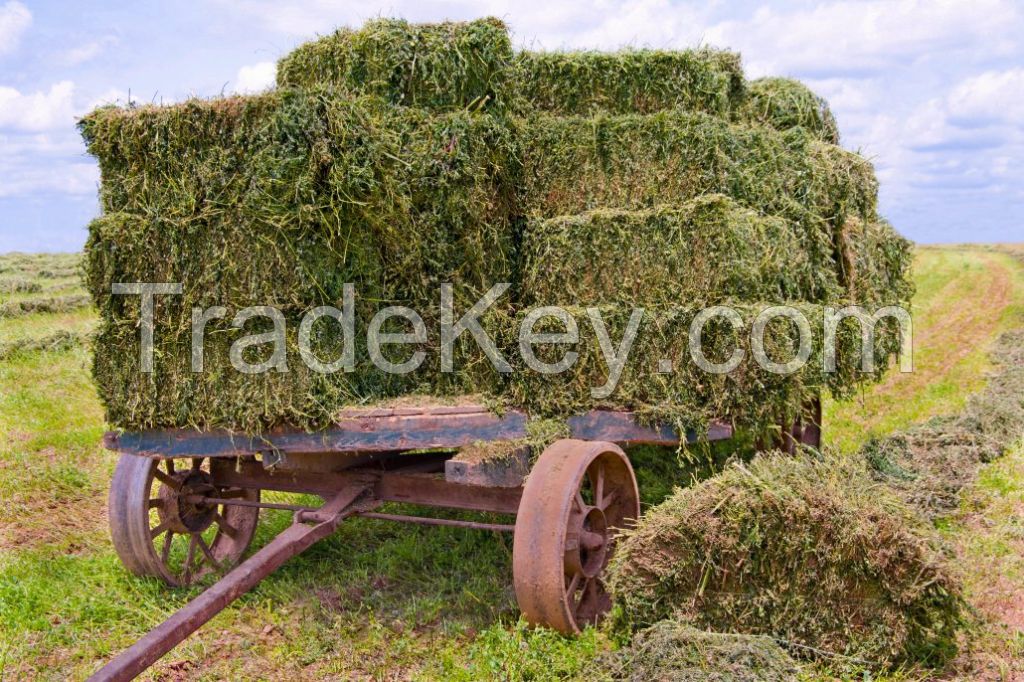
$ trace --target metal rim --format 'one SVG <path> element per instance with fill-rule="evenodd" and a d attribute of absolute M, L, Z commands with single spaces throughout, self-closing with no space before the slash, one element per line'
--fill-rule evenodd
<path fill-rule="evenodd" d="M 121 456 L 114 473 L 108 502 L 110 529 L 115 550 L 125 567 L 134 574 L 158 577 L 174 587 L 191 585 L 209 573 L 225 571 L 237 562 L 250 544 L 258 521 L 259 508 L 233 505 L 216 505 L 203 502 L 203 497 L 233 498 L 259 503 L 259 490 L 217 487 L 214 483 L 206 458 L 169 459 L 161 460 L 126 454 Z"/>
<path fill-rule="evenodd" d="M 639 515 L 639 497 L 634 472 L 624 452 L 613 443 L 567 439 L 556 441 L 543 452 L 529 474 L 518 511 L 513 547 L 513 575 L 517 601 L 524 616 L 530 624 L 546 626 L 567 634 L 577 633 L 588 624 L 597 624 L 611 607 L 611 600 L 603 584 L 602 575 L 612 555 L 617 532 L 634 522 Z"/>

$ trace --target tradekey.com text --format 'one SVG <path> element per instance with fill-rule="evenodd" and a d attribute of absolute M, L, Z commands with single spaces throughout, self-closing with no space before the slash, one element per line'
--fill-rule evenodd
<path fill-rule="evenodd" d="M 341 307 L 319 306 L 305 311 L 298 328 L 299 357 L 313 371 L 326 374 L 356 370 L 356 343 L 365 341 L 366 356 L 382 373 L 405 374 L 419 369 L 431 351 L 439 354 L 441 372 L 455 372 L 455 341 L 467 333 L 497 372 L 529 371 L 555 375 L 571 369 L 579 358 L 580 322 L 593 326 L 588 338 L 596 339 L 605 368 L 606 384 L 591 388 L 593 398 L 606 398 L 614 392 L 646 319 L 645 308 L 633 308 L 619 338 L 612 339 L 602 308 L 587 307 L 581 317 L 560 306 L 538 306 L 520 312 L 515 344 L 502 351 L 480 320 L 505 296 L 511 285 L 499 282 L 457 317 L 452 284 L 439 285 L 439 334 L 430 335 L 422 314 L 406 306 L 384 306 L 367 323 L 365 338 L 356 339 L 355 285 L 344 284 Z M 859 326 L 861 372 L 876 371 L 875 335 L 878 324 L 897 325 L 900 339 L 899 371 L 913 372 L 912 345 L 913 324 L 910 313 L 903 307 L 821 306 L 816 321 L 795 306 L 767 304 L 751 317 L 726 304 L 700 308 L 688 324 L 688 361 L 708 374 L 731 374 L 752 361 L 763 371 L 784 375 L 799 371 L 814 357 L 820 359 L 824 373 L 836 372 L 836 334 L 843 323 Z M 251 320 L 261 319 L 263 331 L 238 337 L 230 347 L 230 364 L 236 371 L 246 374 L 288 371 L 286 315 L 275 306 L 255 305 L 237 310 L 231 318 L 232 327 L 242 331 Z M 139 296 L 140 368 L 143 373 L 153 373 L 156 297 L 182 295 L 182 283 L 113 283 L 112 295 Z M 228 319 L 232 312 L 222 305 L 191 310 L 191 370 L 203 372 L 207 325 L 214 320 Z M 709 325 L 730 325 L 736 338 L 747 336 L 749 352 L 737 345 L 726 357 L 707 357 L 703 338 Z M 337 357 L 323 358 L 313 351 L 314 329 L 320 325 L 337 325 L 343 340 Z M 779 357 L 779 350 L 766 348 L 766 329 L 787 324 L 787 357 Z M 662 358 L 651 371 L 670 375 L 678 358 Z M 252 362 L 253 351 L 262 348 L 259 361 Z"/>

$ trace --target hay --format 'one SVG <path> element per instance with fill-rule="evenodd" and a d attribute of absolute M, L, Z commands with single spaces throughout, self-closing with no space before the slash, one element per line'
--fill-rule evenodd
<path fill-rule="evenodd" d="M 883 370 L 867 373 L 860 372 L 860 336 L 856 325 L 842 323 L 836 336 L 837 372 L 823 371 L 823 322 L 821 306 L 804 303 L 789 304 L 809 321 L 811 353 L 805 366 L 790 374 L 777 374 L 757 366 L 752 355 L 750 330 L 755 317 L 770 304 L 739 303 L 732 306 L 744 321 L 737 331 L 723 318 L 714 318 L 704 326 L 701 348 L 710 362 L 723 363 L 737 350 L 744 354 L 744 361 L 730 374 L 709 374 L 696 365 L 689 352 L 689 330 L 701 307 L 682 305 L 644 309 L 634 343 L 613 394 L 596 398 L 591 390 L 607 385 L 609 368 L 587 309 L 569 306 L 564 308 L 576 322 L 580 342 L 570 348 L 579 354 L 571 368 L 563 373 L 545 374 L 530 370 L 520 360 L 504 387 L 503 397 L 511 404 L 526 407 L 532 414 L 551 417 L 581 413 L 590 409 L 619 408 L 634 410 L 643 423 L 667 422 L 681 429 L 700 428 L 716 417 L 761 434 L 798 415 L 804 402 L 826 390 L 839 399 L 853 394 L 859 385 L 875 380 Z M 784 363 L 794 357 L 799 333 L 791 321 L 779 319 L 767 326 L 763 340 L 769 359 Z M 628 306 L 596 306 L 614 347 L 618 348 L 634 311 Z M 874 342 L 879 369 L 899 347 L 899 338 L 890 330 L 879 330 Z M 538 344 L 536 354 L 542 362 L 556 363 L 570 347 Z M 565 332 L 563 321 L 548 316 L 535 325 L 534 332 Z M 518 359 L 517 338 L 504 338 L 501 346 Z M 506 333 L 519 331 L 523 313 L 513 324 L 500 327 Z M 661 360 L 671 360 L 671 373 L 658 373 Z"/>
<path fill-rule="evenodd" d="M 509 95 L 507 81 L 513 54 L 507 30 L 503 22 L 493 17 L 464 23 L 411 24 L 404 20 L 388 19 L 370 20 L 360 30 L 341 29 L 329 36 L 304 44 L 279 61 L 277 72 L 277 86 L 307 88 L 331 84 L 354 94 L 381 96 L 390 104 L 444 109 L 457 108 L 481 108 L 489 104 L 499 103 Z"/>
<path fill-rule="evenodd" d="M 713 116 L 670 111 L 644 116 L 536 117 L 521 126 L 523 165 L 520 207 L 527 216 L 545 218 L 574 214 L 598 208 L 641 209 L 663 204 L 677 204 L 710 193 L 720 193 L 759 213 L 776 216 L 798 225 L 804 253 L 815 263 L 834 261 L 831 267 L 819 268 L 814 288 L 803 293 L 808 300 L 825 300 L 836 290 L 838 231 L 850 215 L 871 221 L 876 213 L 877 185 L 870 163 L 853 154 L 820 142 L 799 131 L 781 133 L 765 127 L 733 124 Z"/>
<path fill-rule="evenodd" d="M 437 358 L 438 284 L 454 283 L 457 310 L 464 310 L 499 281 L 516 285 L 488 319 L 508 359 L 519 357 L 514 335 L 526 302 L 586 304 L 643 303 L 670 312 L 652 312 L 656 328 L 678 332 L 699 303 L 725 300 L 831 302 L 856 299 L 893 301 L 905 294 L 896 234 L 878 230 L 876 242 L 854 236 L 856 224 L 875 226 L 877 185 L 870 164 L 800 128 L 785 132 L 733 118 L 745 95 L 737 56 L 711 51 L 536 54 L 513 56 L 504 24 L 489 19 L 463 24 L 416 25 L 384 19 L 304 45 L 280 62 L 278 89 L 260 95 L 189 101 L 166 107 L 100 108 L 80 122 L 89 151 L 100 160 L 102 216 L 91 225 L 85 266 L 87 286 L 102 315 L 94 370 L 110 422 L 122 427 L 195 426 L 256 430 L 285 423 L 312 428 L 325 425 L 341 407 L 414 394 L 432 396 L 479 392 L 498 404 L 526 406 L 541 416 L 559 418 L 590 405 L 589 385 L 603 383 L 592 338 L 583 353 L 588 359 L 555 384 L 548 377 L 501 378 L 480 353 L 466 346 L 457 373 L 441 375 Z M 361 340 L 371 315 L 387 304 L 408 305 L 424 315 L 430 335 L 428 363 L 408 376 L 387 376 L 369 364 L 363 347 L 356 372 L 327 376 L 310 374 L 289 340 L 289 376 L 228 376 L 227 347 L 242 333 L 217 323 L 206 375 L 190 375 L 191 307 L 271 305 L 281 309 L 293 333 L 303 312 L 317 305 L 339 305 L 345 282 L 355 286 Z M 853 350 L 841 352 L 839 375 L 721 379 L 655 375 L 656 348 L 651 340 L 629 386 L 607 404 L 636 407 L 650 416 L 695 423 L 716 412 L 763 427 L 825 385 L 841 396 L 872 376 L 852 372 Z M 161 297 L 155 378 L 138 373 L 137 297 L 110 295 L 111 282 L 183 282 L 184 295 Z M 659 112 L 563 118 L 550 113 L 634 110 Z M 605 264 L 593 281 L 578 277 L 587 261 Z M 892 255 L 875 272 L 866 265 L 877 251 Z M 844 257 L 858 267 L 856 281 L 847 276 Z M 608 324 L 620 332 L 625 320 L 617 311 Z M 325 332 L 320 340 L 329 351 L 340 343 Z M 617 283 L 611 261 L 627 274 Z"/>
<path fill-rule="evenodd" d="M 961 492 L 975 481 L 981 466 L 1003 455 L 1024 437 L 1024 331 L 1018 330 L 1000 336 L 990 355 L 995 365 L 984 390 L 970 397 L 964 410 L 957 415 L 938 417 L 882 439 L 872 439 L 860 452 L 875 479 L 888 485 L 909 505 L 931 520 L 947 516 L 960 507 Z"/>
<path fill-rule="evenodd" d="M 819 273 L 832 267 L 831 258 L 812 263 L 793 224 L 780 219 L 762 216 L 721 195 L 706 195 L 674 207 L 661 206 L 645 210 L 598 209 L 577 215 L 528 221 L 523 236 L 522 297 L 525 305 L 578 305 L 626 303 L 641 306 L 665 306 L 684 302 L 693 305 L 722 303 L 728 301 L 782 301 L 814 298 Z M 826 298 L 836 299 L 840 292 L 832 290 Z"/>
<path fill-rule="evenodd" d="M 90 334 L 82 332 L 63 330 L 63 329 L 37 338 L 24 338 L 8 342 L 0 342 L 0 361 L 4 361 L 21 354 L 36 351 L 52 352 L 69 350 L 83 346 L 90 340 Z"/>
<path fill-rule="evenodd" d="M 844 283 L 851 299 L 863 305 L 909 305 L 914 293 L 914 287 L 910 274 L 913 257 L 913 243 L 899 235 L 887 220 L 866 221 L 849 216 L 839 232 L 839 251 L 840 281 Z"/>
<path fill-rule="evenodd" d="M 85 294 L 68 294 L 65 295 L 31 298 L 0 303 L 0 318 L 9 317 L 17 317 L 30 314 L 41 313 L 58 313 L 67 312 L 87 307 L 92 303 L 89 296 Z"/>
<path fill-rule="evenodd" d="M 770 637 L 706 632 L 667 619 L 636 634 L 627 647 L 598 659 L 599 672 L 593 678 L 635 682 L 786 682 L 796 678 L 799 670 L 797 663 Z"/>
<path fill-rule="evenodd" d="M 772 77 L 759 79 L 749 83 L 745 111 L 746 117 L 753 121 L 765 124 L 779 130 L 787 130 L 800 127 L 830 144 L 839 144 L 839 131 L 834 117 L 826 101 L 801 83 L 792 79 Z"/>
<path fill-rule="evenodd" d="M 667 618 L 714 630 L 766 635 L 831 654 L 849 656 L 881 666 L 903 664 L 939 665 L 957 653 L 956 632 L 963 619 L 959 585 L 946 566 L 937 533 L 860 470 L 832 461 L 775 455 L 762 455 L 747 465 L 736 465 L 717 476 L 683 491 L 648 512 L 620 543 L 612 564 L 609 584 L 620 610 L 619 624 L 639 628 Z"/>
<path fill-rule="evenodd" d="M 43 290 L 40 282 L 20 277 L 7 277 L 0 280 L 0 294 L 33 293 L 39 293 Z"/>
<path fill-rule="evenodd" d="M 514 249 L 510 224 L 511 180 L 506 177 L 514 149 L 510 131 L 492 116 L 457 113 L 433 116 L 419 110 L 388 108 L 375 99 L 346 99 L 330 91 L 280 91 L 258 97 L 194 100 L 176 106 L 97 110 L 80 123 L 90 151 L 101 161 L 103 216 L 91 226 L 87 254 L 87 284 L 101 308 L 117 315 L 120 297 L 111 298 L 109 284 L 116 281 L 179 281 L 187 286 L 180 306 L 271 304 L 292 311 L 340 300 L 342 284 L 351 282 L 368 299 L 402 301 L 417 308 L 425 300 L 435 301 L 438 282 L 456 282 L 466 296 L 480 296 L 495 282 L 510 280 Z"/>
<path fill-rule="evenodd" d="M 526 109 L 561 115 L 586 115 L 600 112 L 617 113 L 650 113 L 666 109 L 701 111 L 728 117 L 741 107 L 746 94 L 739 54 L 717 50 L 700 49 L 677 51 L 649 50 L 625 50 L 613 53 L 590 51 L 558 52 L 521 52 L 516 55 L 514 83 Z"/>

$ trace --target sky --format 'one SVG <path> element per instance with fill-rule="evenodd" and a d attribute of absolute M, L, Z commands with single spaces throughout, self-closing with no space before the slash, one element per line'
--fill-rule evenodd
<path fill-rule="evenodd" d="M 177 102 L 188 97 L 255 92 L 273 84 L 275 60 L 300 43 L 344 25 L 357 26 L 372 16 L 396 16 L 419 22 L 497 16 L 510 25 L 515 45 L 531 49 L 647 47 L 670 49 L 708 45 L 740 51 L 748 77 L 779 75 L 799 78 L 828 100 L 839 122 L 843 147 L 861 152 L 875 163 L 881 184 L 880 211 L 906 236 L 924 243 L 1024 241 L 1024 3 L 1007 0 L 872 0 L 763 2 L 741 1 L 600 0 L 576 3 L 530 0 L 394 0 L 389 3 L 317 0 L 224 0 L 32 2 L 28 0 L 0 0 L 0 251 L 77 251 L 84 245 L 87 224 L 97 213 L 98 168 L 86 153 L 75 126 L 76 119 L 100 103 Z"/>

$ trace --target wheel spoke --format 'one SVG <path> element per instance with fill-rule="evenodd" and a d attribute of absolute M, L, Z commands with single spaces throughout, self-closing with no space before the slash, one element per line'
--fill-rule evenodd
<path fill-rule="evenodd" d="M 159 497 L 157 498 L 153 498 L 149 499 L 148 504 L 149 509 L 159 508 L 163 507 L 164 499 Z"/>
<path fill-rule="evenodd" d="M 222 514 L 218 512 L 214 514 L 213 520 L 226 535 L 233 539 L 237 538 L 238 531 L 235 527 L 230 525 Z"/>
<path fill-rule="evenodd" d="M 602 511 L 606 511 L 617 498 L 617 494 L 614 490 L 604 497 L 601 505 L 598 505 Z"/>
<path fill-rule="evenodd" d="M 203 459 L 201 458 L 193 458 L 191 466 L 192 471 L 199 471 L 202 465 Z"/>
<path fill-rule="evenodd" d="M 168 474 L 173 475 L 176 473 L 175 468 L 174 459 L 166 459 L 164 461 Z"/>
<path fill-rule="evenodd" d="M 153 470 L 155 476 L 160 482 L 174 490 L 179 490 L 181 487 L 181 483 L 170 475 L 161 471 L 158 467 Z M 169 464 L 168 466 L 174 466 Z"/>
<path fill-rule="evenodd" d="M 151 535 L 151 539 L 156 539 L 160 535 L 168 530 L 168 524 L 165 522 L 163 522 L 151 529 L 150 533 Z"/>
<path fill-rule="evenodd" d="M 566 589 L 566 591 L 569 596 L 571 601 L 575 603 L 575 592 L 582 574 L 578 572 L 572 575 L 572 577 L 569 584 Z"/>
<path fill-rule="evenodd" d="M 577 490 L 574 501 L 577 506 L 580 513 L 582 513 L 586 510 L 586 506 L 587 506 L 580 490 Z"/>
<path fill-rule="evenodd" d="M 591 592 L 591 588 L 595 581 L 595 578 L 586 578 L 582 588 L 580 589 L 578 599 L 574 594 L 572 598 L 573 610 L 574 615 L 579 612 L 580 609 L 587 600 L 588 596 Z"/>
<path fill-rule="evenodd" d="M 182 573 L 182 581 L 185 585 L 189 583 L 192 575 L 192 570 L 195 557 L 195 552 L 197 544 L 197 535 L 190 535 L 190 538 Z"/>
<path fill-rule="evenodd" d="M 200 548 L 208 563 L 210 563 L 217 571 L 221 570 L 221 565 L 214 556 L 210 548 L 200 535 L 196 533 L 195 538 Z"/>
<path fill-rule="evenodd" d="M 161 561 L 165 566 L 169 559 L 173 538 L 173 532 L 169 531 L 166 533 L 161 552 Z"/>
<path fill-rule="evenodd" d="M 603 500 L 604 484 L 604 462 L 599 461 L 597 465 L 596 476 L 596 481 L 594 481 L 594 505 L 604 510 Z"/>

